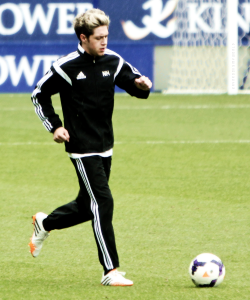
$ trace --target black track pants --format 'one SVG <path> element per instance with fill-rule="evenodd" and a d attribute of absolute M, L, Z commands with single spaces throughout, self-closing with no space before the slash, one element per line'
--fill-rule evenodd
<path fill-rule="evenodd" d="M 56 229 L 61 229 L 76 225 L 87 221 L 92 220 L 92 225 L 98 249 L 99 259 L 105 270 L 106 271 L 119 267 L 119 261 L 116 248 L 114 232 L 112 224 L 113 210 L 113 199 L 109 188 L 108 181 L 110 173 L 111 163 L 111 157 L 104 158 L 100 156 L 92 156 L 71 160 L 75 167 L 79 181 L 80 189 L 78 196 L 75 200 L 54 210 L 43 222 L 45 229 L 49 231 Z"/>

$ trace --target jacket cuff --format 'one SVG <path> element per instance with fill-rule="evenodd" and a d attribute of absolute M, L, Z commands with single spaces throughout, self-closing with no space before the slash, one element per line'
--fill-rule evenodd
<path fill-rule="evenodd" d="M 57 130 L 55 129 L 59 129 L 57 128 L 62 127 L 62 123 L 58 123 L 54 125 L 53 126 L 53 127 L 50 132 L 53 133 Z"/>
<path fill-rule="evenodd" d="M 132 96 L 135 96 L 139 98 L 146 99 L 147 99 L 150 93 L 150 89 L 145 91 L 146 90 L 142 90 L 138 88 L 137 87 L 133 81 L 133 86 L 131 90 L 132 94 L 131 92 Z"/>

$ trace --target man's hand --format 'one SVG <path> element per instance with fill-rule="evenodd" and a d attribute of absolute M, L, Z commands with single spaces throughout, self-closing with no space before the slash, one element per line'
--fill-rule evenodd
<path fill-rule="evenodd" d="M 148 91 L 146 90 L 148 90 L 152 87 L 152 83 L 150 79 L 148 77 L 142 76 L 139 78 L 135 79 L 135 83 L 136 87 L 142 90 Z"/>
<path fill-rule="evenodd" d="M 69 142 L 69 138 L 70 138 L 68 131 L 63 127 L 60 127 L 56 129 L 53 136 L 54 141 L 58 143 Z"/>

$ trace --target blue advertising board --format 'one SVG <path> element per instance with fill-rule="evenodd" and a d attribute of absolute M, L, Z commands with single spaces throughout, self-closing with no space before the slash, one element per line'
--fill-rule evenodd
<path fill-rule="evenodd" d="M 130 42 L 139 43 L 149 42 L 152 44 L 160 44 L 171 45 L 172 41 L 171 37 L 176 29 L 176 25 L 174 16 L 174 12 L 178 2 L 178 0 L 151 0 L 147 1 L 143 0 L 129 1 L 120 1 L 107 0 L 98 2 L 101 10 L 105 10 L 111 19 L 111 28 L 116 28 L 116 30 L 111 30 L 110 35 L 110 40 L 120 42 Z"/>
<path fill-rule="evenodd" d="M 40 1 L 39 3 L 35 0 L 30 0 L 21 3 L 17 0 L 11 0 L 13 1 L 0 4 L 0 93 L 10 92 L 14 93 L 23 92 L 31 92 L 38 81 L 47 71 L 52 63 L 61 56 L 69 53 L 77 49 L 78 40 L 74 32 L 72 21 L 76 15 L 94 7 L 103 6 L 100 0 L 90 1 L 74 1 L 56 0 L 52 1 L 46 0 Z M 114 38 L 122 34 L 122 27 L 116 28 L 115 22 L 112 22 L 110 28 L 110 36 L 108 48 L 119 53 L 126 60 L 136 67 L 143 74 L 151 78 L 153 74 L 152 68 L 153 64 L 153 46 L 148 43 L 130 45 L 128 42 L 125 46 Z M 112 18 L 113 11 L 108 12 L 106 8 L 107 14 Z"/>
<path fill-rule="evenodd" d="M 125 1 L 103 0 L 94 1 L 88 0 L 82 1 L 52 0 L 45 0 L 38 2 L 35 0 L 28 0 L 27 3 L 16 0 L 11 0 L 13 1 L 0 4 L 0 42 L 43 42 L 66 42 L 70 42 L 75 40 L 74 31 L 72 26 L 72 22 L 76 14 L 81 13 L 96 6 L 103 10 L 109 15 L 111 20 L 110 41 L 121 42 L 130 42 L 135 41 L 171 44 L 171 36 L 176 29 L 174 18 L 174 13 L 178 0 L 138 0 L 134 1 L 130 0 Z"/>
<path fill-rule="evenodd" d="M 108 47 L 117 52 L 133 65 L 143 74 L 153 79 L 153 64 L 154 46 L 159 45 L 198 46 L 203 45 L 226 46 L 226 4 L 228 0 L 220 0 L 216 1 L 208 0 L 116 0 L 85 0 L 81 1 L 59 0 L 44 0 L 40 1 L 34 0 L 11 0 L 0 2 L 0 92 L 31 92 L 34 86 L 47 70 L 52 62 L 59 57 L 75 50 L 78 42 L 71 23 L 78 13 L 82 13 L 89 9 L 98 7 L 106 12 L 110 17 L 111 21 Z M 250 8 L 250 0 L 239 0 L 238 22 L 239 26 L 239 33 L 243 45 L 249 43 Z"/>
<path fill-rule="evenodd" d="M 0 43 L 5 42 L 17 42 L 26 43 L 41 42 L 39 43 L 48 42 L 68 42 L 75 41 L 74 31 L 72 26 L 72 22 L 76 14 L 85 12 L 85 11 L 94 7 L 92 1 L 70 2 L 69 1 L 57 0 L 53 1 L 45 0 L 39 2 L 32 0 L 28 0 L 27 3 L 14 0 L 0 5 Z"/>
<path fill-rule="evenodd" d="M 77 50 L 77 42 L 69 44 L 59 44 L 55 43 L 45 44 L 42 47 L 39 43 L 15 45 L 8 46 L 0 45 L 0 92 L 10 93 L 31 92 L 39 80 L 48 70 L 53 62 L 63 55 Z M 152 53 L 149 49 L 148 45 L 134 45 L 133 47 L 116 44 L 111 44 L 109 48 L 118 53 L 127 61 L 139 69 L 142 74 L 146 74 L 152 79 L 152 72 L 153 58 Z M 120 91 L 118 87 L 116 91 Z"/>

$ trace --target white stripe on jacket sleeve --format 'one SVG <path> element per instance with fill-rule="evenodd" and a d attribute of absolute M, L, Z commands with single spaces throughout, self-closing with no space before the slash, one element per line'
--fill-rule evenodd
<path fill-rule="evenodd" d="M 53 127 L 51 123 L 49 121 L 47 116 L 46 118 L 43 112 L 42 107 L 38 101 L 37 94 L 40 93 L 41 93 L 41 88 L 45 81 L 46 82 L 53 74 L 51 70 L 38 82 L 36 89 L 33 91 L 31 99 L 35 107 L 35 111 L 38 116 L 42 122 L 45 128 L 49 131 L 51 131 Z"/>

